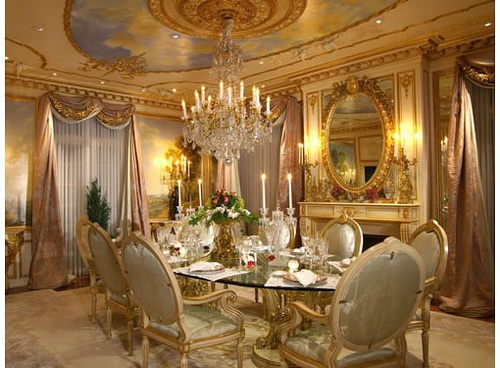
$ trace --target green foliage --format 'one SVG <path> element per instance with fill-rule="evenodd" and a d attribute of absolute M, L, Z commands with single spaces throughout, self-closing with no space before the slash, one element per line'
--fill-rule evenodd
<path fill-rule="evenodd" d="M 99 184 L 97 179 L 93 180 L 90 185 L 91 186 L 87 186 L 87 202 L 86 206 L 88 219 L 92 222 L 97 222 L 103 229 L 107 231 L 110 219 L 111 209 L 108 202 L 106 194 L 101 194 L 101 188 Z"/>
<path fill-rule="evenodd" d="M 204 207 L 196 212 L 189 220 L 189 225 L 195 225 L 203 221 L 207 227 L 214 223 L 220 225 L 227 224 L 235 221 L 242 220 L 247 223 L 253 224 L 258 223 L 258 216 L 244 208 L 244 200 L 236 195 L 235 193 L 229 193 L 223 189 L 215 191 L 206 202 Z"/>

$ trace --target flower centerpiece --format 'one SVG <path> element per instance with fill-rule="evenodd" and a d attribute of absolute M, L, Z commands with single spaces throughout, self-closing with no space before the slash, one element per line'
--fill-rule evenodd
<path fill-rule="evenodd" d="M 331 194 L 336 200 L 340 200 L 338 199 L 343 198 L 346 196 L 346 193 L 344 189 L 340 186 L 336 184 L 332 187 Z"/>
<path fill-rule="evenodd" d="M 194 226 L 201 222 L 208 227 L 214 224 L 219 225 L 219 231 L 214 240 L 216 247 L 215 257 L 224 259 L 237 257 L 233 239 L 230 229 L 231 225 L 238 221 L 243 221 L 247 223 L 258 223 L 258 216 L 245 208 L 244 200 L 235 193 L 230 193 L 222 189 L 215 191 L 205 203 L 204 207 L 195 212 L 190 218 L 188 223 Z"/>
<path fill-rule="evenodd" d="M 376 199 L 380 198 L 379 197 L 379 195 L 377 187 L 373 186 L 367 189 L 366 190 L 366 195 L 371 203 L 374 203 Z"/>

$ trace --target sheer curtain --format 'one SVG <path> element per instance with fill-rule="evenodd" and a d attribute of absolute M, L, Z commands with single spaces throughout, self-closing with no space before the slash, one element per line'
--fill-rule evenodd
<path fill-rule="evenodd" d="M 64 285 L 68 282 L 68 258 L 65 242 L 69 235 L 64 235 L 63 227 L 67 229 L 76 225 L 76 220 L 72 225 L 64 212 L 68 209 L 71 214 L 74 208 L 66 207 L 68 202 L 81 200 L 85 194 L 88 181 L 78 184 L 82 190 L 78 196 L 74 188 L 64 189 L 61 196 L 60 187 L 66 185 L 64 178 L 76 183 L 72 176 L 79 172 L 78 166 L 84 162 L 64 164 L 62 168 L 58 168 L 57 158 L 70 155 L 65 136 L 60 130 L 62 141 L 61 146 L 57 147 L 54 118 L 69 124 L 81 122 L 94 117 L 103 125 L 110 129 L 124 129 L 124 140 L 118 143 L 124 150 L 121 170 L 118 176 L 125 178 L 115 184 L 121 188 L 120 210 L 118 209 L 125 235 L 128 228 L 128 211 L 132 214 L 132 230 L 140 231 L 146 236 L 150 236 L 149 219 L 142 162 L 140 138 L 135 117 L 135 106 L 128 104 L 112 104 L 87 96 L 67 96 L 49 92 L 41 96 L 37 104 L 35 123 L 34 165 L 32 203 L 32 258 L 29 279 L 29 289 L 55 288 Z M 102 180 L 109 183 L 115 180 L 108 171 L 107 162 L 97 170 L 102 172 Z M 98 142 L 97 153 L 100 157 L 113 155 L 109 152 L 105 154 L 105 147 Z M 85 154 L 91 155 L 89 150 L 77 148 L 74 154 L 84 160 Z M 114 136 L 111 132 L 106 143 L 115 147 L 112 141 Z M 69 260 L 70 267 L 78 267 L 77 262 Z M 107 139 L 101 134 L 100 142 Z M 78 198 L 66 199 L 73 194 Z M 89 160 L 96 159 L 90 156 Z"/>
<path fill-rule="evenodd" d="M 464 58 L 458 58 L 453 90 L 452 111 L 448 135 L 449 146 L 447 157 L 449 207 L 447 229 L 449 244 L 449 253 L 445 279 L 441 291 L 441 309 L 454 314 L 471 317 L 484 317 L 494 314 L 494 261 L 493 257 L 494 227 L 492 228 L 494 212 L 494 193 L 493 189 L 494 177 L 493 165 L 494 161 L 494 101 L 493 97 L 478 99 L 467 79 L 491 88 L 494 83 L 494 71 L 484 73 L 487 68 L 475 68 Z"/>
<path fill-rule="evenodd" d="M 75 239 L 75 225 L 79 218 L 86 215 L 86 197 L 87 187 L 93 179 L 97 179 L 103 194 L 106 194 L 111 209 L 111 217 L 108 231 L 112 235 L 116 233 L 116 229 L 120 227 L 122 198 L 126 197 L 125 188 L 121 185 L 128 173 L 126 169 L 128 135 L 126 129 L 111 129 L 101 124 L 93 117 L 80 123 L 72 124 L 64 123 L 55 117 L 54 122 L 58 184 L 60 195 L 63 234 L 69 273 L 79 276 L 88 274 L 79 254 Z"/>

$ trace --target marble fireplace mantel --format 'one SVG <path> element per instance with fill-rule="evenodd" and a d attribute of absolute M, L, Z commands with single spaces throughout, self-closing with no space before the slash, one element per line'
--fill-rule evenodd
<path fill-rule="evenodd" d="M 326 223 L 333 218 L 339 217 L 343 213 L 356 220 L 360 225 L 364 234 L 390 236 L 394 236 L 407 243 L 411 234 L 420 225 L 419 212 L 419 204 L 374 203 L 342 202 L 300 202 L 300 226 L 301 232 L 305 232 L 311 234 L 319 234 Z"/>

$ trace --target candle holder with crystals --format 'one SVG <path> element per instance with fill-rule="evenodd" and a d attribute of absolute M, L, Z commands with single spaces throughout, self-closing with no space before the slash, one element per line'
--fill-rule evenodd
<path fill-rule="evenodd" d="M 409 160 L 405 153 L 404 147 L 400 146 L 399 149 L 399 157 L 394 157 L 393 163 L 398 166 L 398 171 L 399 181 L 398 190 L 399 194 L 398 199 L 398 203 L 403 204 L 409 204 L 413 203 L 412 199 L 413 193 L 413 187 L 412 182 L 410 176 L 410 166 L 415 166 L 417 162 L 417 159 Z"/>

